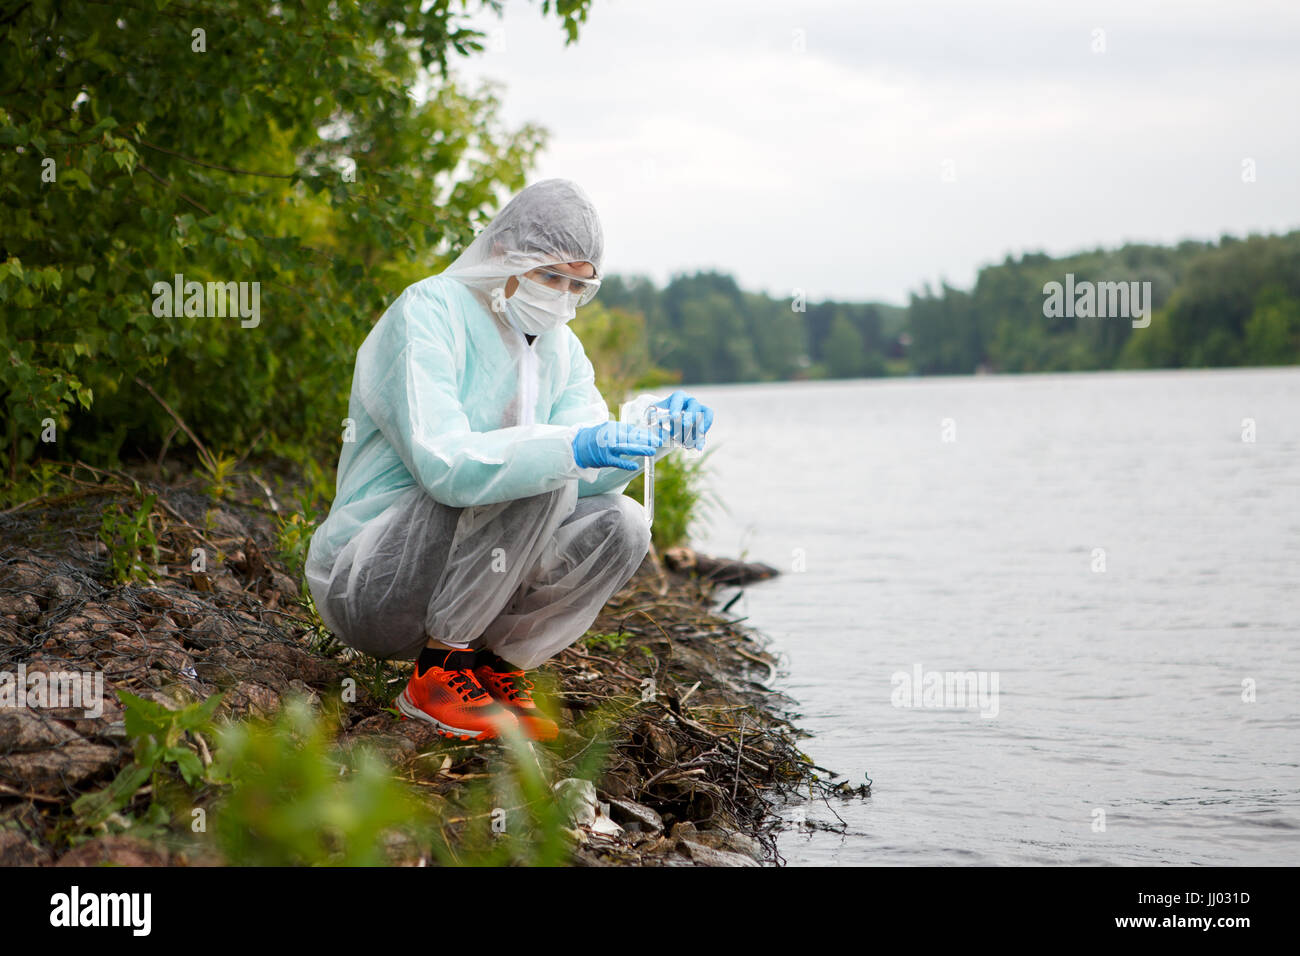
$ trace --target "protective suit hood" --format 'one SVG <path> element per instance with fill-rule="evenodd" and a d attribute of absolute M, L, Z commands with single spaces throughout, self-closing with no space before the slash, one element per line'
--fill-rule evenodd
<path fill-rule="evenodd" d="M 492 308 L 492 302 L 506 303 L 504 287 L 509 277 L 522 274 L 538 267 L 585 260 L 593 265 L 596 277 L 602 276 L 603 230 L 594 206 L 585 192 L 571 180 L 555 178 L 540 181 L 525 188 L 511 199 L 462 253 L 441 275 L 461 283 L 473 290 L 491 311 L 505 319 L 501 310 Z"/>

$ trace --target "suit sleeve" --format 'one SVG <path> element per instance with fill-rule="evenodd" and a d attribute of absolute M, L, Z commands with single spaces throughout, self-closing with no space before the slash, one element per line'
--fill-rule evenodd
<path fill-rule="evenodd" d="M 596 469 L 580 469 L 573 458 L 572 441 L 578 427 L 570 423 L 538 424 L 475 432 L 458 396 L 458 349 L 445 302 L 412 286 L 391 305 L 358 352 L 356 376 L 358 394 L 365 409 L 420 486 L 436 500 L 455 508 L 487 504 L 540 494 L 557 489 L 567 481 L 594 476 Z"/>
<path fill-rule="evenodd" d="M 561 393 L 552 412 L 551 422 L 561 424 L 578 424 L 585 427 L 598 425 L 611 419 L 608 406 L 596 386 L 594 369 L 579 339 L 570 331 L 570 379 Z M 612 493 L 622 493 L 631 480 L 641 474 L 643 468 L 633 471 L 612 467 L 581 469 L 587 473 L 579 480 L 579 497 Z M 669 449 L 661 448 L 656 455 L 656 460 L 660 460 Z M 629 421 L 628 417 L 620 417 L 620 421 Z"/>

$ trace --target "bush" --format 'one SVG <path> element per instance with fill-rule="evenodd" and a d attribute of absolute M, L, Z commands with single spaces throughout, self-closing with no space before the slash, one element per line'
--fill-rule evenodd
<path fill-rule="evenodd" d="M 692 459 L 674 452 L 655 464 L 655 497 L 652 539 L 655 547 L 661 551 L 687 542 L 692 523 L 707 516 L 708 509 L 716 503 L 716 499 L 704 489 L 705 460 L 713 453 L 711 448 Z M 639 474 L 627 486 L 625 493 L 644 506 L 644 478 Z"/>

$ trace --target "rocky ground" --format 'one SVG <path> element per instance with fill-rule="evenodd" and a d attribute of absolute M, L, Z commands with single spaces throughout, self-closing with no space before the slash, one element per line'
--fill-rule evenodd
<path fill-rule="evenodd" d="M 144 467 L 126 472 L 77 472 L 76 491 L 26 502 L 0 513 L 0 677 L 76 670 L 103 674 L 103 715 L 88 718 L 80 708 L 19 707 L 0 699 L 0 865 L 48 865 L 221 863 L 105 827 L 72 841 L 65 836 L 73 799 L 107 784 L 132 757 L 114 690 L 123 690 L 173 707 L 223 691 L 223 720 L 270 714 L 290 695 L 339 700 L 348 677 L 356 692 L 341 712 L 340 743 L 364 742 L 384 754 L 396 773 L 445 810 L 454 807 L 468 782 L 491 773 L 493 746 L 452 744 L 418 723 L 396 719 L 391 703 L 409 675 L 409 664 L 378 662 L 338 645 L 322 628 L 277 549 L 279 521 L 286 511 L 260 480 L 218 503 L 199 491 L 194 480 L 176 480 Z M 712 559 L 683 548 L 649 555 L 631 582 L 610 601 L 588 635 L 538 672 L 561 714 L 562 746 L 533 748 L 549 779 L 562 780 L 591 741 L 580 728 L 583 715 L 600 708 L 613 714 L 607 758 L 595 785 L 568 781 L 573 863 L 587 865 L 754 865 L 777 862 L 773 805 L 794 790 L 837 798 L 864 794 L 802 756 L 786 698 L 770 688 L 778 665 L 759 637 L 714 605 L 722 583 L 743 585 L 774 573 L 771 568 Z M 128 516 L 143 492 L 155 494 L 149 523 L 159 548 L 145 581 L 110 584 L 110 549 L 99 537 L 104 510 L 119 502 Z M 423 862 L 407 848 L 396 848 L 393 863 Z M 207 557 L 205 570 L 191 571 L 196 548 Z"/>

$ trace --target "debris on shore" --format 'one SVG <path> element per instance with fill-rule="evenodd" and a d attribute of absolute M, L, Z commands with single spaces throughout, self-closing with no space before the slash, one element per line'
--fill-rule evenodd
<path fill-rule="evenodd" d="M 219 715 L 232 720 L 271 715 L 290 697 L 338 700 L 345 685 L 354 690 L 340 714 L 339 743 L 363 743 L 385 756 L 396 775 L 445 808 L 455 808 L 466 782 L 492 775 L 496 747 L 455 745 L 417 722 L 396 719 L 391 703 L 409 675 L 410 662 L 381 662 L 343 647 L 324 631 L 277 547 L 279 506 L 264 483 L 236 500 L 213 501 L 191 481 L 164 480 L 153 467 L 130 472 L 96 470 L 74 493 L 32 501 L 0 512 L 0 673 L 94 672 L 103 676 L 103 713 L 92 718 L 76 708 L 0 705 L 0 865 L 187 864 L 209 862 L 123 833 L 101 832 L 71 847 L 59 839 L 75 798 L 106 785 L 132 758 L 116 690 L 173 708 L 223 692 Z M 632 579 L 605 607 L 586 637 L 548 662 L 534 675 L 561 714 L 561 748 L 537 746 L 533 752 L 571 812 L 572 862 L 581 865 L 753 865 L 777 863 L 775 805 L 787 795 L 865 796 L 799 751 L 788 698 L 772 688 L 779 664 L 756 633 L 714 608 L 718 588 L 763 580 L 778 573 L 767 565 L 728 561 L 674 547 L 660 557 L 653 549 Z M 104 513 L 144 495 L 157 558 L 145 580 L 111 584 L 110 550 L 100 537 Z M 582 716 L 597 710 L 610 714 L 603 767 L 595 782 L 572 778 L 573 757 L 593 744 L 580 728 Z M 424 863 L 417 848 L 394 846 L 391 863 Z"/>

